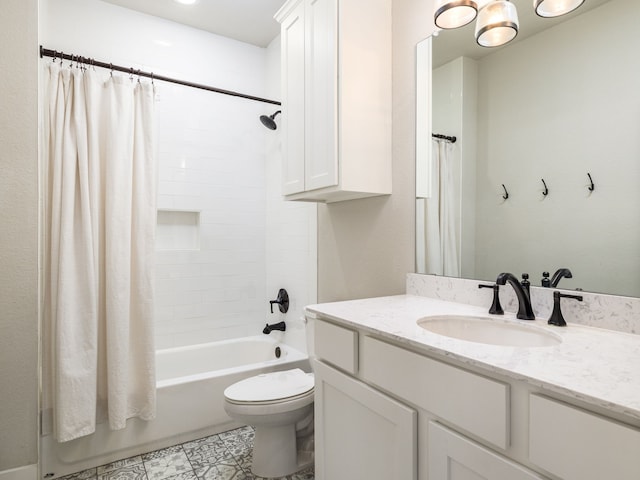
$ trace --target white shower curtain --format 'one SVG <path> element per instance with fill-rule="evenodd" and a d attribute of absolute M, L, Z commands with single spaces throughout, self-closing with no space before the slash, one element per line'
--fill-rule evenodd
<path fill-rule="evenodd" d="M 44 382 L 46 401 L 53 409 L 53 426 L 57 441 L 68 441 L 94 432 L 97 419 L 107 419 L 111 429 L 125 428 L 127 418 L 152 419 L 155 415 L 155 361 L 153 335 L 153 294 L 154 236 L 156 217 L 156 167 L 154 153 L 154 89 L 151 84 L 124 77 L 106 75 L 103 79 L 94 71 L 60 65 L 57 61 L 47 66 L 44 123 L 44 156 L 46 183 L 45 297 Z"/>
<path fill-rule="evenodd" d="M 431 197 L 426 200 L 425 212 L 426 240 L 426 273 L 458 277 L 460 276 L 460 269 L 455 219 L 455 184 L 452 161 L 452 151 L 453 145 L 449 142 L 441 140 L 433 140 L 432 175 Z"/>

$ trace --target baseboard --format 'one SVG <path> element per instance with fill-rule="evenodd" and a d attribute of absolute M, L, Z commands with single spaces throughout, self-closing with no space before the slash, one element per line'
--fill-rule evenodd
<path fill-rule="evenodd" d="M 38 480 L 38 467 L 37 463 L 32 465 L 28 465 L 12 469 L 0 471 L 0 480 Z"/>

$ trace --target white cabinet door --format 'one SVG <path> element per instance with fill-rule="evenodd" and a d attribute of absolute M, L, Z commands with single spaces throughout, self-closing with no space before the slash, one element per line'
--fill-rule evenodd
<path fill-rule="evenodd" d="M 316 450 L 315 467 L 315 479 L 320 480 L 415 480 L 417 475 L 417 415 L 416 411 L 347 376 L 320 362 L 315 362 L 315 408 L 316 422 L 315 445 Z"/>
<path fill-rule="evenodd" d="M 304 180 L 305 172 L 304 168 L 305 154 L 305 90 L 304 82 L 305 74 L 305 2 L 301 0 L 281 24 L 282 82 L 283 106 L 281 127 L 283 131 L 282 156 L 283 194 L 287 195 L 301 192 L 305 190 Z"/>
<path fill-rule="evenodd" d="M 337 29 L 338 25 L 337 0 L 307 0 L 305 29 L 306 28 L 305 115 L 305 191 L 338 185 L 337 128 L 337 83 L 338 79 L 337 66 L 338 51 L 337 46 Z"/>
<path fill-rule="evenodd" d="M 430 422 L 428 436 L 428 480 L 540 480 L 545 478 L 506 458 L 490 450 L 435 422 Z"/>

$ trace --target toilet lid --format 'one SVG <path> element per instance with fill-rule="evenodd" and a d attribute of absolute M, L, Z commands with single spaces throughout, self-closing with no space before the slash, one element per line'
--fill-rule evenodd
<path fill-rule="evenodd" d="M 225 389 L 224 394 L 227 399 L 237 402 L 261 402 L 278 400 L 301 395 L 313 389 L 314 385 L 314 377 L 312 373 L 306 373 L 300 369 L 294 369 L 290 370 L 261 374 L 238 382 Z"/>

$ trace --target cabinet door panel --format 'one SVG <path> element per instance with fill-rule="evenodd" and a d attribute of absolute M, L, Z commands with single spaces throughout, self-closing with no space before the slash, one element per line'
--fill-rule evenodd
<path fill-rule="evenodd" d="M 415 480 L 417 475 L 417 415 L 416 411 L 347 376 L 320 362 L 315 362 L 316 465 L 315 474 L 317 480 L 334 480 L 338 479 L 361 480 Z"/>
<path fill-rule="evenodd" d="M 304 103 L 305 99 L 304 77 L 305 73 L 305 39 L 304 2 L 300 2 L 290 15 L 286 19 L 281 25 L 282 53 L 282 84 L 283 106 L 281 127 L 283 131 L 282 154 L 283 195 L 304 192 L 304 159 L 305 151 L 304 140 L 305 130 L 304 125 L 305 107 Z"/>
<path fill-rule="evenodd" d="M 306 12 L 306 50 L 307 58 L 305 76 L 306 89 L 305 96 L 306 115 L 305 120 L 306 141 L 305 156 L 305 191 L 337 185 L 338 181 L 337 164 L 337 93 L 337 0 L 309 0 Z"/>
<path fill-rule="evenodd" d="M 435 422 L 429 422 L 428 468 L 430 480 L 543 480 L 543 477 L 492 451 Z"/>

